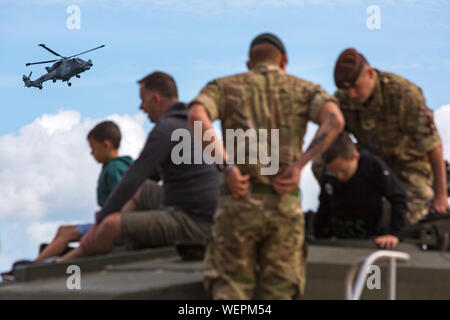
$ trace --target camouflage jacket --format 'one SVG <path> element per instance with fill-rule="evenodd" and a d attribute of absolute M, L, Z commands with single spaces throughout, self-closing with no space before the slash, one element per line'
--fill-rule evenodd
<path fill-rule="evenodd" d="M 222 131 L 224 144 L 228 151 L 233 146 L 227 146 L 227 140 L 225 134 L 227 129 L 256 129 L 268 129 L 267 139 L 258 134 L 259 148 L 265 149 L 270 157 L 271 147 L 271 129 L 279 129 L 279 171 L 273 175 L 261 175 L 261 168 L 270 166 L 260 162 L 259 154 L 257 163 L 251 164 L 248 156 L 249 150 L 257 151 L 258 147 L 255 143 L 249 144 L 246 138 L 245 143 L 246 152 L 245 164 L 240 164 L 237 160 L 237 152 L 234 152 L 233 163 L 237 163 L 241 172 L 250 174 L 252 181 L 266 184 L 270 184 L 273 177 L 298 160 L 302 153 L 303 139 L 308 121 L 318 122 L 320 108 L 326 101 L 333 101 L 337 103 L 336 99 L 327 93 L 318 85 L 285 73 L 282 69 L 275 65 L 261 62 L 248 72 L 217 79 L 210 82 L 205 86 L 191 104 L 196 103 L 202 104 L 209 114 L 211 121 L 219 118 L 222 122 Z"/>
<path fill-rule="evenodd" d="M 382 159 L 396 172 L 409 167 L 424 170 L 431 174 L 431 167 L 427 162 L 427 153 L 440 145 L 441 141 L 433 120 L 433 113 L 426 105 L 424 97 L 420 88 L 403 77 L 393 74 L 376 70 L 377 78 L 375 90 L 370 99 L 363 104 L 355 103 L 348 98 L 344 90 L 338 90 L 335 94 L 339 101 L 341 110 L 344 115 L 346 123 L 346 129 L 355 136 L 359 144 Z"/>

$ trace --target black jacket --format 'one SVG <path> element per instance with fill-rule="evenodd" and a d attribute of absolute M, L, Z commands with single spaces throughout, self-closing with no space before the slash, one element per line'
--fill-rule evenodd
<path fill-rule="evenodd" d="M 314 219 L 316 237 L 363 238 L 386 234 L 399 235 L 405 223 L 405 217 L 407 206 L 407 199 L 406 194 L 399 181 L 383 161 L 364 149 L 359 149 L 360 157 L 356 173 L 346 182 L 341 182 L 333 176 L 325 173 L 321 179 L 321 188 L 319 209 Z M 383 214 L 383 206 L 382 197 L 386 198 L 391 203 L 391 224 L 387 226 Z"/>

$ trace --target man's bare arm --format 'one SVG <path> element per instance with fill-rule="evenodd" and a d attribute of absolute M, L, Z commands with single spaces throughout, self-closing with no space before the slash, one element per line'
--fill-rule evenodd
<path fill-rule="evenodd" d="M 319 127 L 314 138 L 303 155 L 296 164 L 299 168 L 303 168 L 306 164 L 308 162 L 316 156 L 324 152 L 344 128 L 345 122 L 344 118 L 338 106 L 332 102 L 327 102 L 322 107 L 319 114 Z"/>
<path fill-rule="evenodd" d="M 199 121 L 202 123 L 202 127 L 201 136 L 203 137 L 204 132 L 210 129 L 214 129 L 212 123 L 206 110 L 203 105 L 199 104 L 195 104 L 190 107 L 188 118 L 190 124 L 193 129 L 194 127 L 194 122 Z M 217 150 L 222 150 L 222 157 L 223 163 L 226 163 L 226 153 L 223 145 L 220 139 L 217 138 L 215 134 L 214 134 L 211 141 L 204 141 L 202 138 L 202 149 L 203 149 L 212 142 L 218 145 Z M 214 156 L 216 155 L 211 155 Z"/>
<path fill-rule="evenodd" d="M 250 175 L 242 175 L 238 167 L 233 167 L 226 177 L 227 183 L 232 193 L 235 198 L 239 198 L 246 195 L 248 191 L 249 181 Z M 188 119 L 191 127 L 194 127 L 194 121 L 202 121 L 202 132 L 201 137 L 203 134 L 206 130 L 213 129 L 213 126 L 208 114 L 205 109 L 203 105 L 199 104 L 193 104 L 190 109 Z M 217 156 L 218 158 L 223 160 L 224 165 L 227 163 L 227 156 L 226 151 L 221 140 L 214 134 L 212 138 L 212 142 L 208 141 L 202 141 L 202 150 L 211 143 L 215 143 L 217 148 L 214 148 L 223 154 Z M 227 171 L 230 165 L 226 165 L 226 171 Z M 216 157 L 213 153 L 212 157 Z"/>
<path fill-rule="evenodd" d="M 432 204 L 432 208 L 441 213 L 445 213 L 449 207 L 448 202 L 446 174 L 445 164 L 443 158 L 443 153 L 442 144 L 436 148 L 430 151 L 428 154 L 432 168 L 434 177 L 435 195 Z"/>
<path fill-rule="evenodd" d="M 311 159 L 325 151 L 337 136 L 343 129 L 345 125 L 344 117 L 336 104 L 332 102 L 327 102 L 322 107 L 319 114 L 319 120 L 320 126 L 313 140 L 308 147 L 306 151 L 297 162 L 288 168 L 280 175 L 274 179 L 272 185 L 276 192 L 280 194 L 286 194 L 298 187 L 300 180 L 300 175 L 303 168 Z"/>

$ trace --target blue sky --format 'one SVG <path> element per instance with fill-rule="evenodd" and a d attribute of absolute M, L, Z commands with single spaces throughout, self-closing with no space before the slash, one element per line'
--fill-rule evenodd
<path fill-rule="evenodd" d="M 177 80 L 181 98 L 186 101 L 192 98 L 208 80 L 218 76 L 244 70 L 249 41 L 257 34 L 264 31 L 274 32 L 286 43 L 289 56 L 288 72 L 322 84 L 328 91 L 333 91 L 332 70 L 336 57 L 343 48 L 353 46 L 362 51 L 374 66 L 404 75 L 423 87 L 430 108 L 435 109 L 449 102 L 448 91 L 450 80 L 450 13 L 448 1 L 273 1 L 192 1 L 31 1 L 0 1 L 0 36 L 2 40 L 0 88 L 4 115 L 0 118 L 0 134 L 14 132 L 43 113 L 54 112 L 61 108 L 81 110 L 83 116 L 102 117 L 112 113 L 135 113 L 139 103 L 135 81 L 151 71 L 158 69 L 171 73 Z M 53 59 L 53 55 L 36 45 L 42 42 L 63 55 L 71 55 L 105 43 L 105 48 L 80 56 L 93 59 L 94 68 L 72 81 L 73 85 L 45 83 L 43 90 L 23 87 L 22 75 L 33 71 L 32 79 L 44 72 L 44 65 L 25 67 L 25 63 Z M 81 30 L 70 30 L 65 26 L 68 15 L 65 10 L 69 4 L 78 4 L 81 10 Z M 368 30 L 366 8 L 373 3 L 381 8 L 381 30 Z"/>
<path fill-rule="evenodd" d="M 0 186 L 5 185 L 2 199 L 26 199 L 20 209 L 14 204 L 0 210 L 0 238 L 3 250 L 0 254 L 0 271 L 18 257 L 32 257 L 37 249 L 36 241 L 51 238 L 58 224 L 89 219 L 96 208 L 94 194 L 96 176 L 100 168 L 90 158 L 84 135 L 92 124 L 114 114 L 132 133 L 125 151 L 136 155 L 146 133 L 151 128 L 145 119 L 137 115 L 139 103 L 137 80 L 156 69 L 171 73 L 177 81 L 181 100 L 190 101 L 209 80 L 216 77 L 244 71 L 249 42 L 259 33 L 269 31 L 278 35 L 286 45 L 289 59 L 287 72 L 321 84 L 329 93 L 335 90 L 332 74 L 335 60 L 340 52 L 347 47 L 354 47 L 363 52 L 373 66 L 405 76 L 422 87 L 429 106 L 434 110 L 450 103 L 450 3 L 444 0 L 421 1 L 407 0 L 389 1 L 327 0 L 232 0 L 86 1 L 24 0 L 20 1 L 0 0 L 0 93 L 2 112 L 0 119 L 0 144 L 3 148 L 0 158 Z M 26 67 L 25 63 L 57 58 L 37 45 L 43 43 L 62 55 L 68 56 L 105 44 L 105 48 L 80 56 L 93 61 L 93 68 L 72 81 L 70 89 L 66 84 L 46 82 L 43 90 L 23 87 L 22 75 L 33 71 L 32 80 L 44 73 L 45 64 Z M 66 26 L 67 6 L 77 4 L 81 11 L 81 30 L 69 30 Z M 365 10 L 371 5 L 378 5 L 381 11 L 381 30 L 369 30 L 365 24 L 369 16 Z M 85 174 L 68 180 L 66 189 L 58 181 L 82 166 Z M 82 156 L 82 162 L 74 161 Z"/>

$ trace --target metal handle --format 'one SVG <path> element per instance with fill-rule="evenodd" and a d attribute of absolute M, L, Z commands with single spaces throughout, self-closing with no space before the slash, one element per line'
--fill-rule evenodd
<path fill-rule="evenodd" d="M 405 261 L 409 261 L 411 256 L 407 253 L 395 251 L 379 250 L 360 260 L 350 268 L 347 274 L 345 285 L 346 285 L 345 292 L 345 296 L 347 300 L 358 300 L 362 293 L 366 279 L 368 267 L 378 260 L 381 259 L 389 258 L 389 270 L 388 277 L 389 275 L 388 300 L 395 300 L 396 296 L 396 260 Z M 361 264 L 355 285 L 353 287 L 353 281 L 358 270 L 358 268 Z"/>

